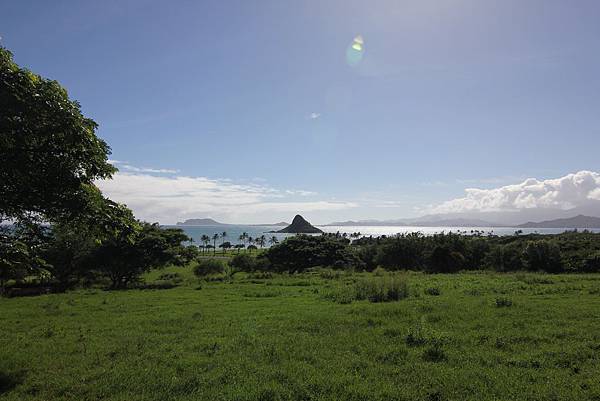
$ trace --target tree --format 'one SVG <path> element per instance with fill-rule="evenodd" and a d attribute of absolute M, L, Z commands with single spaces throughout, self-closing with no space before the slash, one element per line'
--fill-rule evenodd
<path fill-rule="evenodd" d="M 243 248 L 245 248 L 245 244 L 247 237 L 248 239 L 248 234 L 245 232 L 243 232 L 238 238 L 239 241 L 243 244 Z"/>
<path fill-rule="evenodd" d="M 226 233 L 225 231 L 221 233 L 222 242 L 221 246 L 223 249 L 223 254 L 225 254 L 225 249 L 227 249 L 223 246 L 225 243 L 225 239 L 227 236 L 227 231 Z"/>
<path fill-rule="evenodd" d="M 93 255 L 93 261 L 99 271 L 110 279 L 112 288 L 124 288 L 139 278 L 141 274 L 154 268 L 159 268 L 176 261 L 182 252 L 182 242 L 189 238 L 179 229 L 161 229 L 158 224 L 138 223 L 133 232 L 124 232 L 109 239 L 102 244 Z"/>
<path fill-rule="evenodd" d="M 216 242 L 219 237 L 219 234 L 215 233 L 212 238 L 213 242 L 213 255 L 216 255 Z"/>
<path fill-rule="evenodd" d="M 559 247 L 554 243 L 547 240 L 541 240 L 537 241 L 530 241 L 525 248 L 524 254 L 528 269 L 534 271 L 543 271 L 551 273 L 557 273 L 562 271 L 563 267 L 561 259 L 561 255 Z"/>
<path fill-rule="evenodd" d="M 340 237 L 332 236 L 320 236 L 298 235 L 296 236 L 287 238 L 280 243 L 266 250 L 264 254 L 270 263 L 270 266 L 278 271 L 299 272 L 311 267 L 320 266 L 329 266 L 337 268 L 354 267 L 361 267 L 361 262 L 354 254 L 346 241 Z"/>
<path fill-rule="evenodd" d="M 254 241 L 254 238 L 250 236 L 248 236 L 247 239 L 248 245 L 246 249 L 251 252 L 254 249 L 256 249 L 256 246 L 253 245 Z"/>
<path fill-rule="evenodd" d="M 226 250 L 231 248 L 232 246 L 232 245 L 229 241 L 225 241 L 227 242 L 224 242 L 220 245 L 218 246 L 221 247 L 223 250 L 223 254 L 224 252 L 224 255 Z"/>
<path fill-rule="evenodd" d="M 268 241 L 271 246 L 277 245 L 279 242 L 279 241 L 276 236 L 272 236 L 269 240 L 270 241 Z"/>
<path fill-rule="evenodd" d="M 211 240 L 209 236 L 205 234 L 204 233 L 201 237 L 201 241 L 203 242 L 204 246 L 204 248 L 208 249 L 207 247 L 209 244 Z"/>
<path fill-rule="evenodd" d="M 68 97 L 66 90 L 55 81 L 45 79 L 15 64 L 9 51 L 0 46 L 0 161 L 0 219 L 21 219 L 34 217 L 48 221 L 68 219 L 81 213 L 95 190 L 94 181 L 109 178 L 116 170 L 107 160 L 110 150 L 109 146 L 96 136 L 97 123 L 83 116 L 79 104 Z"/>
<path fill-rule="evenodd" d="M 7 227 L 0 226 L 0 295 L 4 293 L 6 285 L 10 280 L 20 280 L 24 278 L 29 271 L 31 264 L 31 255 L 26 243 L 14 238 L 14 233 Z"/>
<path fill-rule="evenodd" d="M 447 246 L 436 246 L 433 250 L 428 261 L 427 271 L 434 273 L 455 273 L 459 271 L 464 264 L 465 258 L 461 253 L 452 250 Z"/>
<path fill-rule="evenodd" d="M 256 239 L 255 242 L 258 246 L 259 245 L 261 249 L 262 248 L 266 245 L 266 239 L 265 235 L 262 235 Z"/>

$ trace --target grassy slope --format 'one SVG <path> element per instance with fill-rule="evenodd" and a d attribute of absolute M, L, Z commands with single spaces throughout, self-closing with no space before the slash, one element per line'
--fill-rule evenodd
<path fill-rule="evenodd" d="M 409 275 L 411 297 L 395 303 L 375 304 L 364 301 L 343 305 L 324 299 L 323 294 L 356 279 L 358 275 L 326 280 L 314 275 L 263 280 L 237 278 L 234 283 L 209 283 L 198 290 L 194 281 L 172 290 L 86 291 L 19 299 L 0 299 L 0 400 L 439 400 L 600 400 L 600 275 L 561 276 L 474 274 L 451 275 Z M 501 308 L 494 306 L 496 297 L 509 297 L 514 305 Z M 425 288 L 439 287 L 441 296 L 425 295 Z M 416 341 L 406 341 L 409 332 Z"/>

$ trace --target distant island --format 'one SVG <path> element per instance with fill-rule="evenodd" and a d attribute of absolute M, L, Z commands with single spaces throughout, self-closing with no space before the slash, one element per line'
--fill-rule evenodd
<path fill-rule="evenodd" d="M 323 233 L 323 231 L 318 228 L 313 226 L 300 215 L 296 215 L 293 220 L 291 224 L 283 229 L 275 232 L 280 233 L 308 233 L 306 234 L 315 233 Z"/>
<path fill-rule="evenodd" d="M 188 219 L 183 222 L 177 222 L 176 225 L 179 226 L 230 226 L 234 225 L 255 226 L 286 226 L 290 223 L 284 222 L 273 223 L 265 224 L 234 224 L 222 223 L 215 220 L 211 218 L 196 218 L 192 219 Z"/>
<path fill-rule="evenodd" d="M 529 222 L 516 226 L 519 228 L 571 228 L 573 229 L 578 228 L 586 229 L 587 228 L 600 228 L 600 218 L 596 217 L 582 215 L 578 215 L 570 218 L 564 218 L 544 221 L 538 222 Z"/>

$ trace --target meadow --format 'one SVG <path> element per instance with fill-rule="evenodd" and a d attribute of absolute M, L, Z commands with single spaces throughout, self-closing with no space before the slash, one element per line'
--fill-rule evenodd
<path fill-rule="evenodd" d="M 600 400 L 600 275 L 473 272 L 453 274 L 392 273 L 408 285 L 408 295 L 392 302 L 374 302 L 343 296 L 360 282 L 392 277 L 386 272 L 360 273 L 315 269 L 300 274 L 240 273 L 210 281 L 197 281 L 189 266 L 152 271 L 143 278 L 155 288 L 166 288 L 165 281 L 177 286 L 167 289 L 134 289 L 115 291 L 88 289 L 24 298 L 0 298 L 0 400 L 266 400 Z"/>

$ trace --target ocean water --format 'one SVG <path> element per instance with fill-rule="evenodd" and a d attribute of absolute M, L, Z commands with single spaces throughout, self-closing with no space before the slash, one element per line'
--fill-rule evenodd
<path fill-rule="evenodd" d="M 401 234 L 407 233 L 418 232 L 428 235 L 445 232 L 462 233 L 471 234 L 480 231 L 486 234 L 490 233 L 501 236 L 512 235 L 520 228 L 508 227 L 422 227 L 400 226 L 316 226 L 326 232 L 333 233 L 337 232 L 350 234 L 353 233 L 361 233 L 362 236 L 373 236 Z M 224 231 L 227 234 L 225 240 L 235 244 L 240 243 L 239 236 L 245 232 L 252 238 L 256 238 L 264 235 L 268 239 L 274 236 L 280 241 L 295 234 L 270 233 L 270 231 L 276 231 L 282 229 L 282 226 L 259 226 L 237 225 L 228 225 L 226 226 L 164 226 L 179 228 L 183 229 L 197 244 L 201 243 L 200 239 L 202 235 L 207 235 L 212 238 L 215 233 L 221 235 Z M 550 234 L 562 233 L 566 229 L 546 229 L 539 228 L 535 229 L 520 229 L 525 234 L 531 233 Z M 591 229 L 588 231 L 600 232 L 600 229 Z M 221 243 L 223 239 L 219 238 L 217 244 Z"/>

